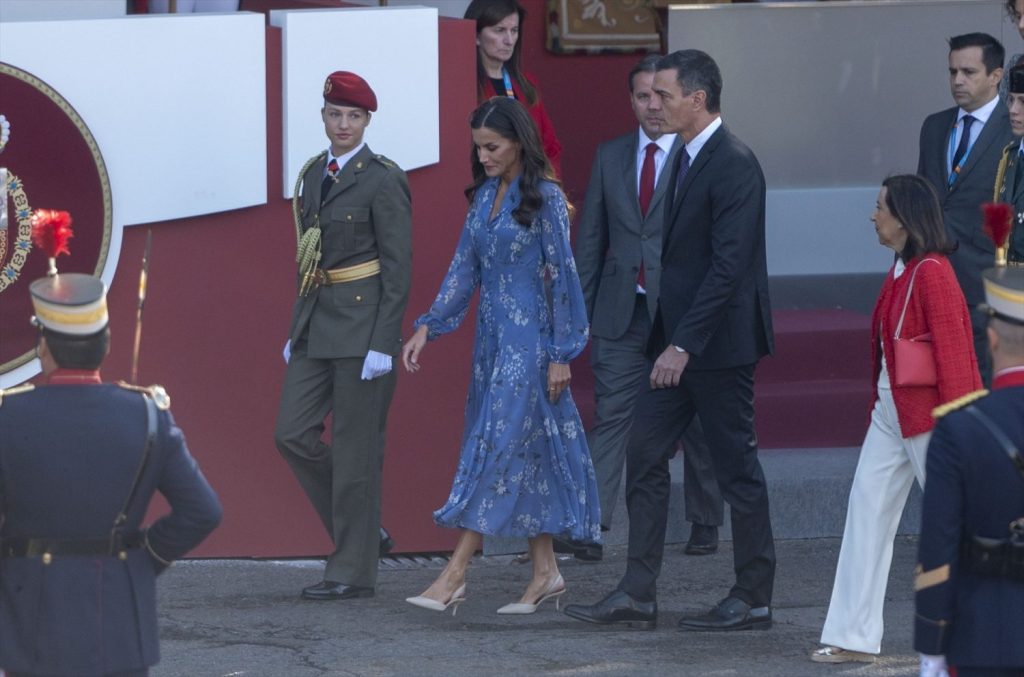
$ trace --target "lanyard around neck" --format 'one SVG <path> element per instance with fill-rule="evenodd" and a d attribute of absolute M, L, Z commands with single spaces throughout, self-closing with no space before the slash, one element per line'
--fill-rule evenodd
<path fill-rule="evenodd" d="M 951 133 L 948 147 L 948 161 L 951 169 L 947 185 L 951 187 L 954 184 L 967 161 L 975 143 L 977 140 L 977 136 L 972 142 L 969 138 L 967 148 L 959 163 L 954 167 L 952 163 L 955 155 L 958 140 L 956 133 Z M 966 115 L 959 122 L 954 129 L 958 127 L 964 128 L 965 133 L 968 131 L 963 121 Z M 981 122 L 976 117 L 974 122 Z M 980 138 L 980 131 L 978 135 Z"/>
<path fill-rule="evenodd" d="M 506 92 L 506 96 L 510 98 L 515 98 L 515 94 L 513 89 L 511 80 L 508 72 L 506 68 L 503 68 L 502 71 L 504 85 Z"/>

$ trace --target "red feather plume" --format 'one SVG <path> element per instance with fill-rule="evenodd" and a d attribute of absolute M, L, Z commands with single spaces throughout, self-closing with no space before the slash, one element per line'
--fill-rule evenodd
<path fill-rule="evenodd" d="M 67 211 L 36 209 L 31 218 L 32 232 L 31 236 L 33 243 L 52 259 L 61 254 L 71 254 L 67 243 L 74 234 L 71 227 L 72 219 Z"/>
<path fill-rule="evenodd" d="M 1013 207 L 1007 203 L 984 203 L 981 207 L 983 215 L 983 230 L 990 237 L 997 248 L 1005 246 L 1010 232 L 1013 215 Z"/>

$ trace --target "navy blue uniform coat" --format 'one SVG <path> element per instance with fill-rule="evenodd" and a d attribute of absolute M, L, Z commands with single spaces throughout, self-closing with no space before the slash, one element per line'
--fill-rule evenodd
<path fill-rule="evenodd" d="M 960 409 L 938 420 L 928 449 L 916 597 L 915 650 L 929 654 L 945 654 L 949 665 L 1000 668 L 1024 668 L 1024 582 L 974 575 L 960 567 L 959 548 L 962 540 L 970 534 L 992 538 L 1007 538 L 1009 522 L 1024 516 L 1024 480 L 994 438 L 972 414 Z M 998 390 L 972 404 L 997 423 L 1019 450 L 1024 450 L 1024 385 Z"/>
<path fill-rule="evenodd" d="M 158 414 L 158 433 L 125 528 L 138 529 L 153 494 L 158 491 L 169 501 L 171 512 L 148 527 L 148 548 L 129 550 L 125 562 L 114 556 L 55 556 L 48 566 L 38 557 L 0 558 L 0 666 L 10 671 L 52 675 L 78 675 L 141 670 L 159 661 L 155 577 L 169 563 L 197 545 L 221 520 L 221 505 L 191 456 L 169 410 Z M 147 419 L 144 396 L 116 385 L 45 385 L 30 392 L 2 397 L 0 408 L 0 538 L 86 539 L 108 537 L 114 520 L 128 496 L 140 462 L 146 437 Z"/>

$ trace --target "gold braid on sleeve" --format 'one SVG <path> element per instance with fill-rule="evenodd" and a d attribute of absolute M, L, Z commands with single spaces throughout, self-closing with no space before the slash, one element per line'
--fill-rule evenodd
<path fill-rule="evenodd" d="M 321 257 L 321 232 L 318 215 L 314 220 L 314 224 L 304 232 L 300 207 L 300 191 L 303 187 L 303 179 L 307 171 L 317 162 L 326 156 L 326 150 L 308 160 L 302 168 L 298 176 L 293 193 L 292 206 L 293 217 L 296 230 L 297 244 L 296 260 L 300 276 L 299 296 L 304 296 L 312 286 L 314 270 Z"/>
<path fill-rule="evenodd" d="M 998 165 L 995 182 L 993 190 L 993 202 L 1001 202 L 1000 197 L 1006 173 L 1011 155 L 1010 151 L 1015 147 L 1019 145 L 1017 142 L 1013 142 L 1003 149 L 1002 155 Z"/>

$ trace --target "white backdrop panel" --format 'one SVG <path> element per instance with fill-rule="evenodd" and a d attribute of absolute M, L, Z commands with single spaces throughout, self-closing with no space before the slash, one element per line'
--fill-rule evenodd
<path fill-rule="evenodd" d="M 111 179 L 115 226 L 170 220 L 266 203 L 265 29 L 263 15 L 251 13 L 226 14 L 143 16 L 97 20 L 0 23 L 0 59 L 31 73 L 55 88 L 79 113 L 97 140 Z M 116 266 L 116 249 L 111 250 Z"/>
<path fill-rule="evenodd" d="M 366 79 L 377 95 L 378 107 L 366 132 L 365 140 L 375 152 L 386 155 L 407 171 L 439 162 L 438 18 L 437 9 L 418 7 L 354 8 L 322 10 L 284 10 L 271 12 L 271 24 L 282 28 L 283 74 L 283 136 L 284 170 L 281 188 L 286 199 L 292 196 L 295 180 L 304 162 L 328 146 L 319 112 L 323 104 L 322 94 L 325 77 L 335 70 L 353 71 Z"/>
<path fill-rule="evenodd" d="M 0 0 L 0 21 L 22 21 L 56 19 L 88 19 L 122 17 L 126 15 L 127 3 L 123 0 Z"/>

